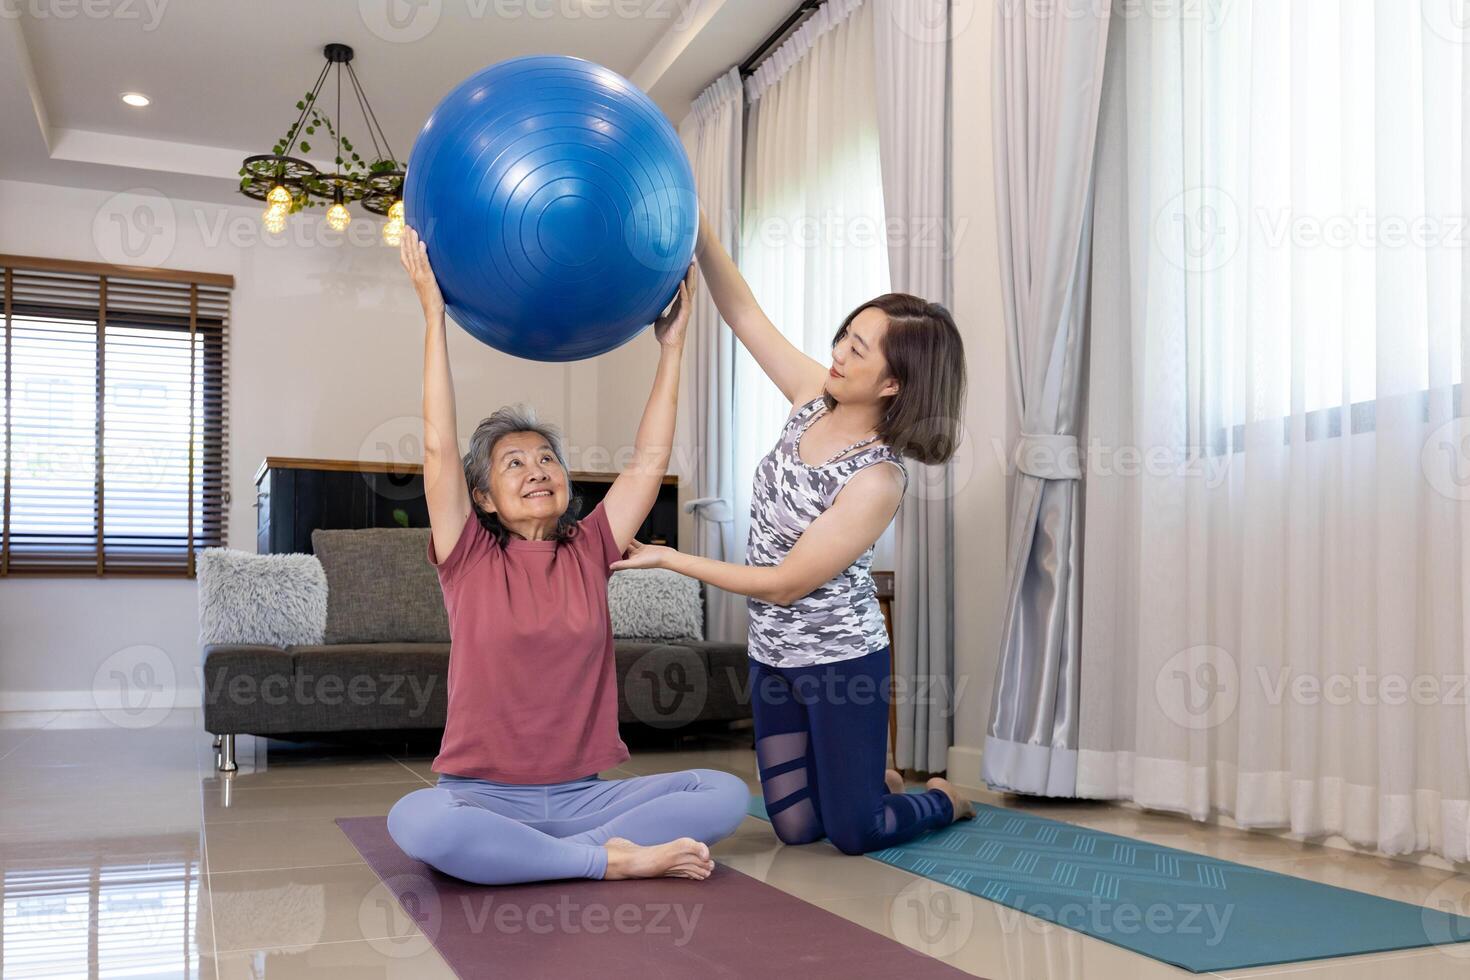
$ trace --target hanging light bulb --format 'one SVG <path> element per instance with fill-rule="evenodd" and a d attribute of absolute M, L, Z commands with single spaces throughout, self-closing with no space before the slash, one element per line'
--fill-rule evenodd
<path fill-rule="evenodd" d="M 263 213 L 263 225 L 267 233 L 274 235 L 282 232 L 285 228 L 287 217 L 287 209 L 284 205 L 273 204 Z"/>
<path fill-rule="evenodd" d="M 344 231 L 350 222 L 351 216 L 343 202 L 342 193 L 339 187 L 335 194 L 335 201 L 326 214 L 326 222 L 332 230 L 340 232 Z"/>
<path fill-rule="evenodd" d="M 268 203 L 274 206 L 278 205 L 284 208 L 288 208 L 292 202 L 291 194 L 284 185 L 277 183 L 272 188 L 268 194 L 266 199 Z"/>
<path fill-rule="evenodd" d="M 382 228 L 382 238 L 385 245 L 396 247 L 401 244 L 405 223 L 403 219 L 403 204 L 400 199 L 388 208 L 388 220 Z"/>

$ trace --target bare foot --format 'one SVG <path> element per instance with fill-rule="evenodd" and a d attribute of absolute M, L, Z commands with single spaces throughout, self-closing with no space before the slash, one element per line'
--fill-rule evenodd
<path fill-rule="evenodd" d="M 885 772 L 884 782 L 889 793 L 894 794 L 902 794 L 904 791 L 904 781 L 902 775 L 896 770 L 888 768 Z"/>
<path fill-rule="evenodd" d="M 963 797 L 955 787 L 946 779 L 942 777 L 933 777 L 926 782 L 926 788 L 931 789 L 939 789 L 949 797 L 953 809 L 955 821 L 970 819 L 974 817 L 974 810 L 969 800 Z"/>
<path fill-rule="evenodd" d="M 622 838 L 610 838 L 604 845 L 609 857 L 604 879 L 611 880 L 668 876 L 704 880 L 713 871 L 714 863 L 710 858 L 708 845 L 691 838 L 680 838 L 660 845 L 642 846 Z"/>

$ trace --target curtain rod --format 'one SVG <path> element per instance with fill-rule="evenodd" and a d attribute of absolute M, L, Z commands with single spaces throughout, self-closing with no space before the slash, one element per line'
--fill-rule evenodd
<path fill-rule="evenodd" d="M 776 30 L 766 37 L 756 49 L 739 67 L 741 79 L 751 77 L 764 57 L 802 21 L 821 7 L 824 0 L 804 0 L 798 6 L 782 23 Z"/>

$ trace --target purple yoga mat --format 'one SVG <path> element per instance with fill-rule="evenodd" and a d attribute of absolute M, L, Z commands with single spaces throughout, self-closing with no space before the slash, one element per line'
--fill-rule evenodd
<path fill-rule="evenodd" d="M 561 978 L 575 976 L 648 980 L 658 977 L 838 977 L 945 978 L 968 977 L 965 973 L 721 864 L 702 882 L 670 878 L 611 882 L 572 880 L 496 887 L 471 884 L 441 874 L 404 854 L 389 837 L 384 817 L 339 818 L 335 821 L 455 972 L 465 980 L 495 977 Z"/>

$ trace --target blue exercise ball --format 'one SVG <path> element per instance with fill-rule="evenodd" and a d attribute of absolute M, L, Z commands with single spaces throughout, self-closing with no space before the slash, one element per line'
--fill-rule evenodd
<path fill-rule="evenodd" d="M 478 72 L 449 93 L 430 115 L 411 151 L 404 183 L 405 218 L 424 240 L 450 316 L 475 338 L 505 353 L 542 362 L 590 358 L 619 346 L 647 327 L 670 302 L 693 257 L 699 210 L 689 161 L 672 125 L 646 94 L 612 70 L 582 59 L 562 56 L 529 56 L 503 61 Z"/>

